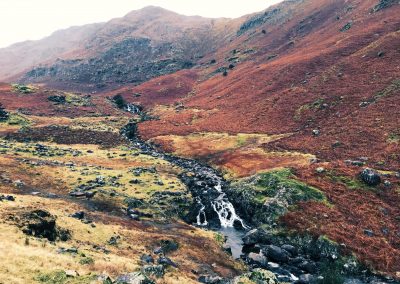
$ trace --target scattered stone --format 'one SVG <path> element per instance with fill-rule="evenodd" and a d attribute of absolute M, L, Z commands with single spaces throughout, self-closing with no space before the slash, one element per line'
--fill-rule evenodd
<path fill-rule="evenodd" d="M 140 257 L 141 262 L 148 264 L 150 263 L 154 263 L 154 259 L 151 255 L 147 255 L 145 254 Z"/>
<path fill-rule="evenodd" d="M 262 229 L 253 229 L 246 233 L 244 237 L 243 238 L 243 244 L 249 246 L 254 245 L 258 243 L 266 244 L 270 244 L 271 242 L 271 235 L 266 231 Z"/>
<path fill-rule="evenodd" d="M 380 184 L 381 180 L 381 178 L 379 174 L 374 170 L 367 168 L 360 173 L 360 179 L 365 183 L 370 186 L 376 186 Z"/>
<path fill-rule="evenodd" d="M 15 201 L 15 197 L 11 195 L 0 195 L 0 201 Z"/>
<path fill-rule="evenodd" d="M 389 188 L 393 185 L 392 184 L 390 181 L 386 180 L 384 182 L 384 186 L 388 188 Z"/>
<path fill-rule="evenodd" d="M 313 131 L 312 129 L 312 134 L 315 136 L 319 136 L 320 134 L 320 130 L 316 129 L 314 129 Z"/>
<path fill-rule="evenodd" d="M 143 274 L 140 272 L 135 272 L 131 273 L 119 276 L 116 280 L 114 284 L 153 284 L 154 282 L 152 281 Z"/>
<path fill-rule="evenodd" d="M 289 258 L 289 253 L 284 250 L 281 249 L 281 248 L 274 245 L 268 245 L 265 252 L 268 258 L 269 259 L 275 262 L 281 263 L 285 263 L 288 262 Z"/>
<path fill-rule="evenodd" d="M 160 264 L 166 266 L 172 266 L 176 268 L 179 266 L 169 258 L 164 256 L 160 256 L 162 257 L 159 257 L 158 262 L 157 260 L 158 264 Z"/>
<path fill-rule="evenodd" d="M 198 280 L 200 283 L 211 284 L 222 284 L 223 280 L 224 279 L 218 276 L 204 275 L 203 275 L 199 277 Z"/>
<path fill-rule="evenodd" d="M 316 173 L 320 174 L 325 172 L 325 168 L 321 167 L 317 167 L 319 168 L 316 168 Z"/>
<path fill-rule="evenodd" d="M 364 230 L 364 234 L 370 237 L 373 237 L 374 236 L 374 232 L 372 230 L 366 229 Z"/>
<path fill-rule="evenodd" d="M 67 277 L 75 277 L 79 276 L 79 273 L 77 271 L 73 270 L 65 270 L 65 273 Z"/>
<path fill-rule="evenodd" d="M 268 263 L 268 261 L 266 257 L 260 253 L 254 253 L 252 252 L 248 254 L 248 258 L 250 262 L 251 263 L 255 263 L 264 266 Z"/>
<path fill-rule="evenodd" d="M 159 278 L 163 277 L 165 272 L 164 267 L 163 265 L 146 265 L 142 267 L 142 273 L 148 276 L 154 276 L 158 278 Z"/>
<path fill-rule="evenodd" d="M 14 180 L 14 186 L 18 188 L 20 188 L 24 186 L 26 184 L 20 180 L 16 180 L 15 182 Z"/>
<path fill-rule="evenodd" d="M 294 257 L 298 254 L 298 252 L 296 248 L 297 247 L 295 247 L 291 245 L 286 244 L 281 247 L 281 248 L 290 253 L 291 256 Z"/>
<path fill-rule="evenodd" d="M 24 213 L 19 221 L 21 227 L 22 225 L 22 230 L 25 234 L 41 238 L 45 238 L 51 241 L 61 240 L 62 241 L 67 241 L 71 236 L 70 231 L 56 227 L 56 218 L 48 212 L 44 210 L 35 210 L 28 213 Z"/>
<path fill-rule="evenodd" d="M 120 240 L 121 238 L 121 237 L 117 235 L 118 236 L 113 236 L 110 238 L 111 239 L 106 242 L 110 245 L 116 246 Z"/>
<path fill-rule="evenodd" d="M 83 220 L 85 216 L 85 212 L 84 211 L 81 211 L 77 212 L 73 214 L 70 215 L 70 217 L 80 220 Z"/>
<path fill-rule="evenodd" d="M 275 275 L 271 272 L 263 269 L 257 268 L 252 271 L 244 274 L 235 278 L 232 282 L 232 284 L 249 283 L 276 284 L 280 283 Z"/>

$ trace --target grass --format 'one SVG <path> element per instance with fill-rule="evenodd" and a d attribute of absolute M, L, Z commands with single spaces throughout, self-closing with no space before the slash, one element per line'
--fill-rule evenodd
<path fill-rule="evenodd" d="M 12 89 L 17 92 L 24 94 L 28 94 L 33 93 L 37 90 L 37 88 L 31 85 L 13 84 L 12 85 Z"/>
<path fill-rule="evenodd" d="M 325 173 L 333 183 L 338 183 L 342 184 L 346 186 L 346 188 L 353 190 L 360 190 L 358 189 L 367 190 L 373 190 L 374 188 L 368 186 L 356 178 L 352 178 L 347 176 L 341 175 L 334 171 L 328 171 Z"/>
<path fill-rule="evenodd" d="M 395 79 L 397 80 L 392 81 L 392 83 L 387 87 L 383 90 L 374 95 L 373 100 L 376 101 L 380 100 L 381 99 L 392 95 L 399 91 L 400 91 L 400 79 Z"/>
<path fill-rule="evenodd" d="M 327 202 L 326 198 L 322 191 L 316 188 L 310 186 L 302 182 L 295 180 L 292 172 L 288 169 L 282 169 L 284 170 L 273 171 L 261 174 L 260 174 L 258 179 L 256 183 L 256 187 L 258 192 L 257 196 L 260 202 L 264 202 L 266 199 L 271 198 L 276 196 L 279 191 L 283 188 L 289 189 L 290 193 L 288 199 L 293 204 L 302 201 L 314 200 L 323 202 Z"/>
<path fill-rule="evenodd" d="M 297 120 L 301 119 L 303 113 L 309 110 L 316 110 L 321 108 L 325 101 L 324 99 L 320 98 L 313 102 L 301 106 L 297 109 L 295 114 L 294 119 Z"/>
<path fill-rule="evenodd" d="M 68 277 L 65 271 L 61 270 L 57 270 L 52 272 L 46 273 L 41 273 L 34 279 L 36 280 L 40 283 L 49 284 L 87 284 L 91 283 L 96 279 L 96 275 L 89 275 L 73 277 Z"/>

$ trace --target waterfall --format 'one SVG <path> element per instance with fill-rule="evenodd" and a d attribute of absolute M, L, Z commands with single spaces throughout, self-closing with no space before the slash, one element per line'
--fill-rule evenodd
<path fill-rule="evenodd" d="M 233 205 L 226 197 L 225 193 L 222 192 L 222 188 L 221 183 L 218 183 L 218 185 L 214 187 L 217 191 L 221 193 L 218 198 L 215 199 L 211 204 L 214 210 L 217 214 L 222 227 L 226 228 L 235 226 L 234 225 L 235 221 L 238 221 L 244 229 L 248 229 L 248 226 L 245 225 L 243 221 L 236 213 L 235 209 Z"/>
<path fill-rule="evenodd" d="M 205 207 L 202 203 L 200 198 L 198 197 L 197 196 L 196 200 L 201 206 L 201 207 L 197 216 L 196 219 L 197 222 L 195 223 L 199 226 L 207 226 L 208 224 L 206 217 L 205 208 Z"/>

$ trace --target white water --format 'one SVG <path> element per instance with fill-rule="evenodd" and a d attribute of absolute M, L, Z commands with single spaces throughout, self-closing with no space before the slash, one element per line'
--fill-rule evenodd
<path fill-rule="evenodd" d="M 217 191 L 221 193 L 221 194 L 216 200 L 212 201 L 212 206 L 214 210 L 217 214 L 222 227 L 225 228 L 233 227 L 235 221 L 239 221 L 244 229 L 248 228 L 244 223 L 242 219 L 237 215 L 234 207 L 225 196 L 225 193 L 222 193 L 222 188 L 221 183 L 214 187 Z"/>
<path fill-rule="evenodd" d="M 131 104 L 127 104 L 126 107 L 126 111 L 127 111 L 133 114 L 137 114 L 140 113 L 140 109 L 136 106 Z"/>
<path fill-rule="evenodd" d="M 197 216 L 196 219 L 197 222 L 196 222 L 198 226 L 207 226 L 208 224 L 206 217 L 205 211 L 205 207 L 202 203 L 200 199 L 201 198 L 196 198 L 197 202 L 201 205 L 201 207 Z M 202 220 L 203 217 L 203 222 Z"/>

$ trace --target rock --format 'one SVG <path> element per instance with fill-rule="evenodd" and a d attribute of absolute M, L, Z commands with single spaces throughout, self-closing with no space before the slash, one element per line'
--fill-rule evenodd
<path fill-rule="evenodd" d="M 119 276 L 116 280 L 114 284 L 153 284 L 154 282 L 152 281 L 140 272 L 134 272 L 132 273 L 131 273 Z"/>
<path fill-rule="evenodd" d="M 266 257 L 260 253 L 256 253 L 251 252 L 248 256 L 248 259 L 250 263 L 255 263 L 264 266 L 268 263 L 268 261 Z"/>
<path fill-rule="evenodd" d="M 316 173 L 320 174 L 324 172 L 325 172 L 325 168 L 321 167 L 317 167 L 319 168 L 316 168 Z"/>
<path fill-rule="evenodd" d="M 297 265 L 297 267 L 306 272 L 311 273 L 315 273 L 317 271 L 317 267 L 316 264 L 310 261 L 304 261 Z"/>
<path fill-rule="evenodd" d="M 75 277 L 79 276 L 78 272 L 77 272 L 74 270 L 65 270 L 65 273 L 67 277 Z"/>
<path fill-rule="evenodd" d="M 14 180 L 14 186 L 18 188 L 20 188 L 24 186 L 26 184 L 20 180 L 16 180 L 15 182 Z"/>
<path fill-rule="evenodd" d="M 28 213 L 23 213 L 21 222 L 22 230 L 25 234 L 30 235 L 41 238 L 45 238 L 51 241 L 55 241 L 59 239 L 63 241 L 70 239 L 71 235 L 69 231 L 56 227 L 56 218 L 48 212 L 44 210 L 35 210 Z"/>
<path fill-rule="evenodd" d="M 161 248 L 163 253 L 165 254 L 178 250 L 179 246 L 179 244 L 174 240 L 161 240 L 159 243 L 159 244 Z"/>
<path fill-rule="evenodd" d="M 281 248 L 288 252 L 289 252 L 292 257 L 295 257 L 297 254 L 298 253 L 296 248 L 295 247 L 291 245 L 286 244 L 281 247 Z"/>
<path fill-rule="evenodd" d="M 80 220 L 84 219 L 85 215 L 85 212 L 83 211 L 78 211 L 80 212 L 75 212 L 75 213 L 70 215 L 70 217 Z"/>
<path fill-rule="evenodd" d="M 312 134 L 315 136 L 319 136 L 320 134 L 320 130 L 316 129 L 314 129 L 313 131 L 312 129 Z"/>
<path fill-rule="evenodd" d="M 114 246 L 118 244 L 118 243 L 121 238 L 120 236 L 112 236 L 108 241 L 107 243 L 110 245 L 114 245 Z"/>
<path fill-rule="evenodd" d="M 200 283 L 211 284 L 222 284 L 224 279 L 218 276 L 203 275 L 199 277 L 198 280 Z"/>
<path fill-rule="evenodd" d="M 278 247 L 274 245 L 268 245 L 265 252 L 268 258 L 269 259 L 275 262 L 281 263 L 285 263 L 289 261 L 289 253 L 279 247 Z"/>
<path fill-rule="evenodd" d="M 380 50 L 377 54 L 378 57 L 383 57 L 385 54 L 385 52 L 381 51 Z"/>
<path fill-rule="evenodd" d="M 154 260 L 152 256 L 151 255 L 147 255 L 145 254 L 141 256 L 140 259 L 143 263 L 149 264 L 150 263 L 154 263 Z"/>
<path fill-rule="evenodd" d="M 4 201 L 2 200 L 9 201 L 15 201 L 15 197 L 10 195 L 0 195 L 0 201 Z"/>
<path fill-rule="evenodd" d="M 272 239 L 271 235 L 264 230 L 259 228 L 260 229 L 253 229 L 246 233 L 242 240 L 243 240 L 243 244 L 249 246 L 257 244 L 257 243 L 270 244 Z"/>
<path fill-rule="evenodd" d="M 364 230 L 364 234 L 370 237 L 373 237 L 374 236 L 374 232 L 372 230 L 366 229 Z"/>
<path fill-rule="evenodd" d="M 164 266 L 162 265 L 144 265 L 141 270 L 143 274 L 144 274 L 147 276 L 153 276 L 159 278 L 163 277 L 165 272 L 164 270 Z"/>
<path fill-rule="evenodd" d="M 384 182 L 384 186 L 388 188 L 389 188 L 393 185 L 392 184 L 390 181 L 386 180 Z"/>
<path fill-rule="evenodd" d="M 157 260 L 158 264 L 160 264 L 166 266 L 172 266 L 176 268 L 179 266 L 169 258 L 164 256 L 160 256 L 162 257 L 159 257 L 158 262 Z"/>
<path fill-rule="evenodd" d="M 295 284 L 303 284 L 314 283 L 315 279 L 315 277 L 313 275 L 309 274 L 303 274 L 299 276 L 299 280 L 296 281 Z"/>
<path fill-rule="evenodd" d="M 366 168 L 359 174 L 361 180 L 366 184 L 370 186 L 376 186 L 380 184 L 381 182 L 381 178 L 379 174 L 379 173 L 372 169 Z"/>
<path fill-rule="evenodd" d="M 263 284 L 278 284 L 279 282 L 275 275 L 271 272 L 263 269 L 257 268 L 250 272 L 244 274 L 233 279 L 232 284 L 250 283 Z"/>

